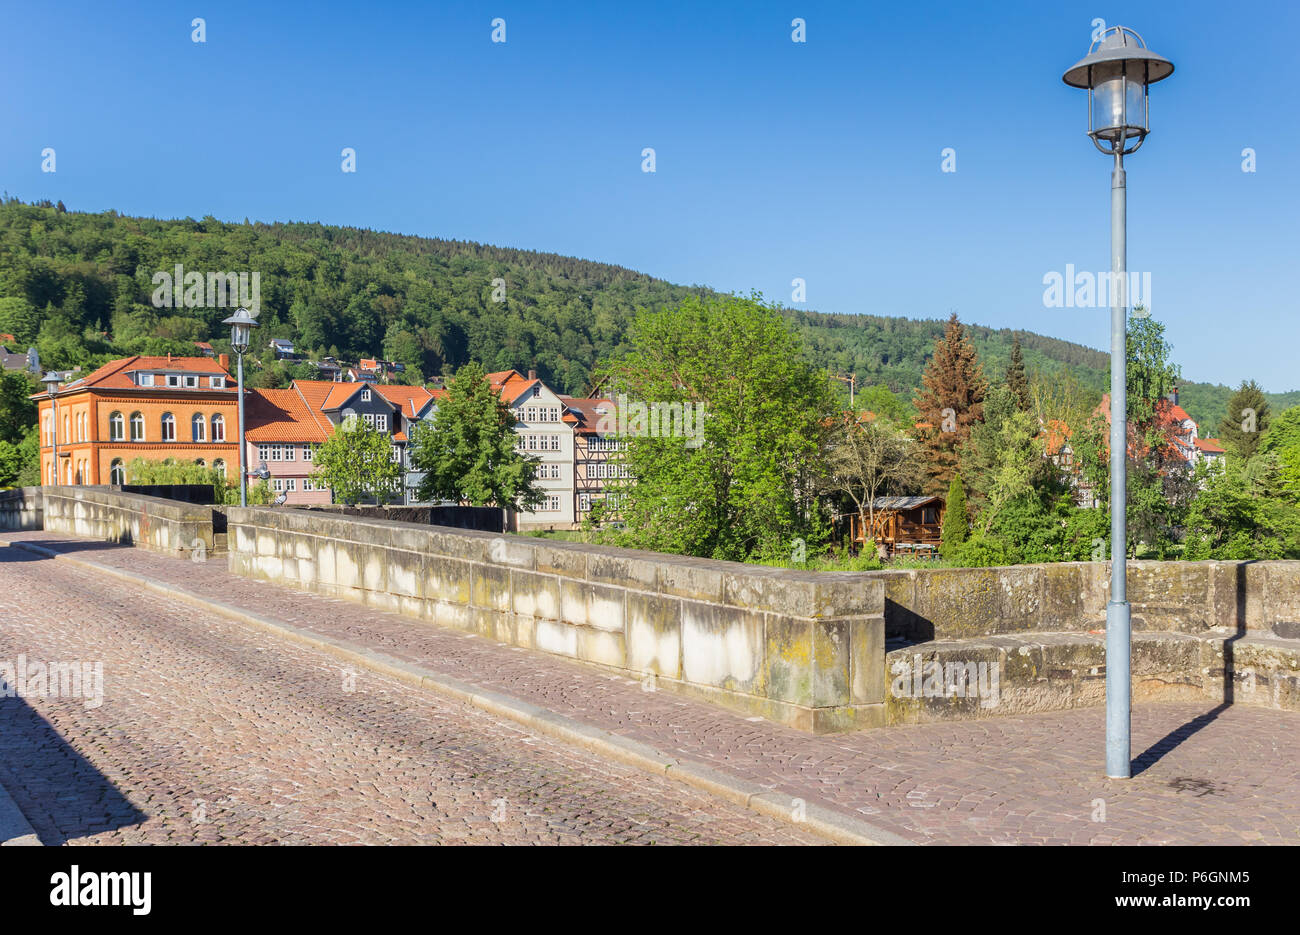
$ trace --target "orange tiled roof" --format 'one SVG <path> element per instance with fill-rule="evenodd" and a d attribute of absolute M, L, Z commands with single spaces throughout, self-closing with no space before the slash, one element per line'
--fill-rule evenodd
<path fill-rule="evenodd" d="M 433 397 L 433 394 L 422 386 L 392 385 L 380 385 L 373 388 L 384 398 L 398 407 L 407 418 L 416 419 L 418 414 Z"/>
<path fill-rule="evenodd" d="M 1197 448 L 1209 454 L 1221 454 L 1226 453 L 1226 449 L 1222 447 L 1221 440 L 1214 438 L 1207 438 L 1203 439 L 1199 438 L 1196 441 Z"/>
<path fill-rule="evenodd" d="M 486 374 L 493 392 L 498 394 L 504 403 L 509 404 L 518 399 L 533 386 L 541 381 L 535 378 L 531 379 L 514 370 L 508 370 Z"/>
<path fill-rule="evenodd" d="M 75 389 L 91 388 L 116 389 L 138 388 L 129 374 L 139 370 L 180 372 L 207 375 L 230 376 L 229 372 L 214 359 L 206 357 L 146 356 L 138 355 L 108 362 L 85 376 L 70 382 L 76 384 Z M 227 390 L 233 391 L 233 387 L 227 386 Z"/>
<path fill-rule="evenodd" d="M 305 397 L 295 388 L 285 389 L 255 389 L 249 391 L 246 415 L 246 439 L 253 442 L 324 442 L 331 434 L 316 419 Z"/>
<path fill-rule="evenodd" d="M 605 398 L 583 397 L 574 397 L 562 395 L 558 397 L 566 408 L 562 421 L 576 426 L 575 430 L 580 434 L 594 434 L 603 416 L 616 416 L 616 408 L 613 401 Z M 606 409 L 606 413 L 597 413 L 597 406 Z"/>

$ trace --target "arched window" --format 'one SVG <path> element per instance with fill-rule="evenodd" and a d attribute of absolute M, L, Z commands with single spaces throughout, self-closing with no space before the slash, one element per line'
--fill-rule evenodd
<path fill-rule="evenodd" d="M 67 443 L 72 442 L 72 436 L 70 430 L 70 416 L 65 412 L 63 419 L 63 441 Z"/>
<path fill-rule="evenodd" d="M 70 485 L 73 483 L 73 466 L 71 457 L 65 460 L 65 472 L 64 470 L 65 479 L 64 483 Z"/>
<path fill-rule="evenodd" d="M 224 478 L 226 473 L 226 466 L 223 459 L 216 459 L 213 463 L 213 468 L 220 476 Z"/>
<path fill-rule="evenodd" d="M 213 415 L 211 419 L 212 431 L 212 442 L 225 442 L 224 416 L 218 413 Z"/>
<path fill-rule="evenodd" d="M 192 417 L 192 440 L 195 442 L 202 442 L 206 441 L 206 420 L 202 413 L 195 413 Z"/>
<path fill-rule="evenodd" d="M 123 415 L 117 411 L 113 411 L 109 417 L 109 437 L 111 441 L 121 441 L 125 439 L 125 421 Z"/>
<path fill-rule="evenodd" d="M 145 422 L 142 414 L 138 411 L 131 414 L 130 419 L 130 432 L 132 441 L 145 441 Z"/>
<path fill-rule="evenodd" d="M 44 416 L 42 425 L 43 445 L 50 446 L 52 439 L 52 419 L 51 414 L 47 412 Z"/>
<path fill-rule="evenodd" d="M 121 485 L 125 483 L 124 465 L 121 459 L 115 459 L 111 462 L 110 469 L 110 483 L 114 485 Z"/>
<path fill-rule="evenodd" d="M 204 459 L 200 458 L 195 459 L 195 464 L 200 467 L 205 467 L 206 463 Z"/>
<path fill-rule="evenodd" d="M 164 441 L 175 441 L 175 420 L 172 414 L 168 412 L 163 414 L 161 418 L 161 439 Z"/>

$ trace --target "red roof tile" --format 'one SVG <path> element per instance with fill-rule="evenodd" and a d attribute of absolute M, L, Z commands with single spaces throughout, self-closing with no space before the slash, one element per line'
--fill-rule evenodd
<path fill-rule="evenodd" d="M 406 417 L 413 419 L 417 418 L 418 413 L 434 396 L 422 386 L 392 385 L 381 385 L 374 388 L 381 396 L 391 403 L 398 406 Z"/>
<path fill-rule="evenodd" d="M 285 389 L 255 389 L 249 391 L 246 415 L 246 438 L 253 442 L 324 442 L 331 432 L 318 422 L 303 395 L 295 388 Z"/>

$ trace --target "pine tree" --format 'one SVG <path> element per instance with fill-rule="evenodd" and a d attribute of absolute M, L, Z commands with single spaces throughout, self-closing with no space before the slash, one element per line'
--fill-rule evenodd
<path fill-rule="evenodd" d="M 949 484 L 941 535 L 941 554 L 950 558 L 967 539 L 970 531 L 964 488 L 959 474 L 955 474 Z"/>
<path fill-rule="evenodd" d="M 1021 345 L 1018 336 L 1013 341 L 1011 352 L 1011 360 L 1006 372 L 1006 381 L 1015 399 L 1018 410 L 1022 412 L 1029 412 L 1031 403 L 1029 389 L 1029 383 L 1024 363 Z"/>
<path fill-rule="evenodd" d="M 1252 380 L 1243 382 L 1230 398 L 1225 416 L 1218 426 L 1218 436 L 1228 450 L 1244 462 L 1254 455 L 1258 449 L 1262 433 L 1266 430 L 1271 420 L 1271 410 L 1261 388 Z"/>
<path fill-rule="evenodd" d="M 960 449 L 969 437 L 972 426 L 983 419 L 983 405 L 987 387 L 976 352 L 954 312 L 946 325 L 943 337 L 937 341 L 933 355 L 923 375 L 923 386 L 915 399 L 919 417 L 918 432 L 924 455 L 927 493 L 940 493 L 957 472 Z"/>

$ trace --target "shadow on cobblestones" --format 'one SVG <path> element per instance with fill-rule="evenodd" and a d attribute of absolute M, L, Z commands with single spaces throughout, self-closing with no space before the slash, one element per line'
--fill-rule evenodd
<path fill-rule="evenodd" d="M 1165 755 L 1198 732 L 1208 726 L 1232 705 L 1229 701 L 1201 715 L 1172 731 L 1150 746 L 1133 761 L 1132 774 L 1136 776 L 1153 766 Z"/>
<path fill-rule="evenodd" d="M 69 540 L 50 538 L 30 539 L 16 538 L 9 540 L 11 548 L 0 550 L 0 562 L 27 561 L 52 561 L 53 559 L 24 549 L 12 547 L 26 543 L 40 548 L 53 549 L 63 553 L 87 552 L 102 553 L 106 550 L 111 551 L 119 549 L 129 551 L 134 547 L 130 544 L 78 539 Z"/>
<path fill-rule="evenodd" d="M 111 781 L 77 751 L 67 744 L 55 728 L 20 697 L 0 698 L 0 781 L 45 845 L 62 845 L 72 838 L 139 824 L 148 817 L 121 794 Z"/>

